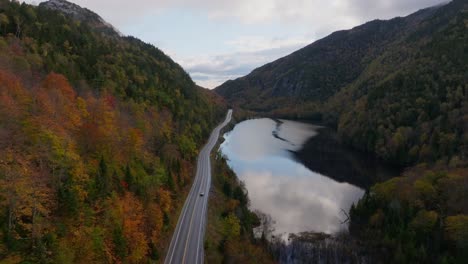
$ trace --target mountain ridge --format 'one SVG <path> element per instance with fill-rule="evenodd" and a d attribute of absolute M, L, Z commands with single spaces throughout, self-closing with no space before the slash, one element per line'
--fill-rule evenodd
<path fill-rule="evenodd" d="M 468 4 L 462 0 L 455 0 L 445 5 L 424 9 L 403 18 L 396 18 L 385 21 L 375 20 L 349 30 L 336 32 L 285 57 L 256 69 L 248 75 L 217 87 L 215 91 L 236 107 L 275 117 L 314 119 L 337 129 L 342 140 L 363 151 L 375 153 L 385 160 L 403 165 L 426 161 L 434 162 L 440 159 L 450 159 L 458 155 L 463 159 L 468 155 L 468 129 L 463 126 L 468 111 L 466 103 L 468 77 L 464 71 L 468 59 L 467 34 Z M 440 141 L 439 135 L 450 136 L 449 151 L 446 143 Z M 439 120 L 449 120 L 443 126 Z M 403 134 L 403 141 L 396 140 Z M 438 135 L 431 139 L 431 133 Z"/>
<path fill-rule="evenodd" d="M 374 30 L 376 34 L 385 27 L 397 27 L 393 30 L 397 30 L 405 23 L 417 23 L 433 13 L 438 9 L 445 5 L 439 5 L 420 10 L 405 17 L 396 17 L 391 19 L 385 20 L 376 19 L 365 23 L 348 30 L 341 30 L 334 32 L 329 35 L 310 44 L 286 56 L 264 65 L 253 70 L 250 74 L 236 79 L 227 81 L 214 89 L 219 94 L 229 99 L 229 94 L 234 89 L 230 87 L 235 81 L 242 82 L 254 82 L 253 88 L 260 90 L 268 89 L 268 84 L 273 91 L 273 95 L 281 95 L 282 84 L 290 83 L 291 79 L 283 79 L 282 77 L 287 75 L 288 71 L 284 74 L 279 74 L 279 78 L 273 75 L 275 82 L 266 83 L 262 81 L 255 82 L 256 75 L 261 74 L 272 69 L 274 67 L 278 68 L 283 64 L 288 64 L 295 63 L 292 61 L 301 57 L 306 59 L 311 57 L 311 52 L 325 52 L 334 48 L 329 45 L 334 42 L 347 39 L 350 35 L 359 35 L 360 32 L 368 30 Z M 299 96 L 298 92 L 307 87 L 307 80 L 302 80 L 301 77 L 292 79 L 299 79 L 295 87 L 288 86 L 286 90 L 294 91 L 290 95 Z M 314 63 L 309 60 L 300 62 L 303 64 Z M 369 56 L 366 52 L 362 57 Z M 351 79 L 357 77 L 355 73 Z M 309 65 L 300 65 L 304 68 Z M 271 76 L 265 76 L 265 80 Z M 327 98 L 316 98 L 318 100 Z M 331 58 L 332 61 L 338 58 Z M 304 74 L 301 71 L 299 75 Z M 254 80 L 250 80 L 251 76 Z"/>

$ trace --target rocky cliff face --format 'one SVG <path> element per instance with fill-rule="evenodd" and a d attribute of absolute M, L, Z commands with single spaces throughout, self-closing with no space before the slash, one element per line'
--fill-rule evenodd
<path fill-rule="evenodd" d="M 56 10 L 81 22 L 84 22 L 97 29 L 101 32 L 106 34 L 113 35 L 121 35 L 121 33 L 97 14 L 89 10 L 90 9 L 83 8 L 73 3 L 63 0 L 50 0 L 40 4 L 39 7 L 46 8 L 53 10 Z"/>

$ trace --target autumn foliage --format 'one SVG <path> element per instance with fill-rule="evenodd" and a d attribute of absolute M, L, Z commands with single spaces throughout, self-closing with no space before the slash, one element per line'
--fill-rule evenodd
<path fill-rule="evenodd" d="M 154 115 L 136 114 L 145 111 L 156 113 L 155 109 L 134 107 L 109 100 L 110 96 L 98 97 L 88 94 L 80 98 L 64 76 L 56 73 L 48 74 L 38 86 L 26 90 L 20 80 L 10 73 L 0 70 L 0 132 L 2 136 L 0 152 L 0 215 L 1 225 L 0 238 L 6 242 L 5 247 L 0 247 L 0 256 L 7 256 L 10 251 L 32 249 L 34 254 L 45 258 L 56 258 L 62 261 L 78 263 L 90 260 L 99 261 L 138 263 L 152 254 L 156 256 L 164 231 L 163 216 L 172 214 L 172 194 L 166 185 L 169 174 L 188 173 L 187 169 L 176 171 L 174 166 L 163 163 L 150 147 L 145 144 L 148 140 L 165 140 L 155 138 L 158 120 Z M 138 128 L 134 125 L 139 122 L 155 125 Z M 172 188 L 181 188 L 175 182 Z M 175 160 L 179 164 L 189 164 Z M 179 176 L 187 179 L 187 174 Z M 67 255 L 62 248 L 67 247 Z"/>
<path fill-rule="evenodd" d="M 175 194 L 183 189 L 191 179 L 197 138 L 178 135 L 190 127 L 182 128 L 167 108 L 149 104 L 122 100 L 107 92 L 97 95 L 91 91 L 78 93 L 64 75 L 51 72 L 36 82 L 29 82 L 29 79 L 0 68 L 0 259 L 16 262 L 23 260 L 38 262 L 75 263 L 141 263 L 149 259 L 158 260 L 164 252 L 173 222 Z"/>
<path fill-rule="evenodd" d="M 110 36 L 85 22 L 79 22 L 56 11 L 15 1 L 0 0 L 0 263 L 144 263 L 162 261 L 176 219 L 176 210 L 192 178 L 197 150 L 210 132 L 213 126 L 225 112 L 221 105 L 196 86 L 184 70 L 157 48 L 132 37 Z"/>
<path fill-rule="evenodd" d="M 352 207 L 350 214 L 351 218 L 350 230 L 368 243 L 369 252 L 374 252 L 378 258 L 382 256 L 392 262 L 399 263 L 466 263 L 468 244 L 468 202 L 467 198 L 468 190 L 468 172 L 467 168 L 445 169 L 430 169 L 425 165 L 421 165 L 406 171 L 402 177 L 394 178 L 388 181 L 376 184 L 371 190 L 357 205 Z"/>

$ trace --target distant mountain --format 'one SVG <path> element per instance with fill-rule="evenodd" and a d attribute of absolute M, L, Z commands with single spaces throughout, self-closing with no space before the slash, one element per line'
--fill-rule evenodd
<path fill-rule="evenodd" d="M 277 105 L 264 104 L 260 102 L 274 98 L 284 98 L 290 101 L 300 101 L 304 99 L 316 101 L 327 99 L 333 95 L 343 87 L 355 80 L 375 58 L 381 55 L 396 41 L 407 35 L 418 27 L 422 21 L 434 14 L 440 7 L 435 7 L 422 10 L 405 18 L 395 18 L 389 21 L 375 20 L 349 30 L 338 31 L 299 50 L 287 56 L 256 69 L 248 75 L 232 81 L 228 81 L 217 88 L 216 91 L 238 105 L 251 109 L 270 110 L 276 109 Z M 248 96 L 253 93 L 257 96 Z"/>
<path fill-rule="evenodd" d="M 382 158 L 401 164 L 406 164 L 422 161 L 434 161 L 442 158 L 449 159 L 457 155 L 464 159 L 468 154 L 468 121 L 467 91 L 468 87 L 468 9 L 466 0 L 455 0 L 447 4 L 425 9 L 403 18 L 398 17 L 387 21 L 375 20 L 349 30 L 336 32 L 290 55 L 256 69 L 247 76 L 225 83 L 214 90 L 232 104 L 241 108 L 275 116 L 318 119 L 338 129 L 342 139 L 363 150 L 377 153 Z"/>
<path fill-rule="evenodd" d="M 77 20 L 86 23 L 102 32 L 110 34 L 119 34 L 121 33 L 97 14 L 88 9 L 79 6 L 73 3 L 63 0 L 50 0 L 45 2 L 40 3 L 39 6 L 53 10 L 56 10 L 61 12 L 68 16 L 72 17 Z"/>

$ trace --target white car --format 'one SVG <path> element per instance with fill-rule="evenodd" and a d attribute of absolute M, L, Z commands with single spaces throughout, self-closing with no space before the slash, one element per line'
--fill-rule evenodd
<path fill-rule="evenodd" d="M 204 192 L 201 192 L 200 195 L 201 197 L 204 196 Z"/>

